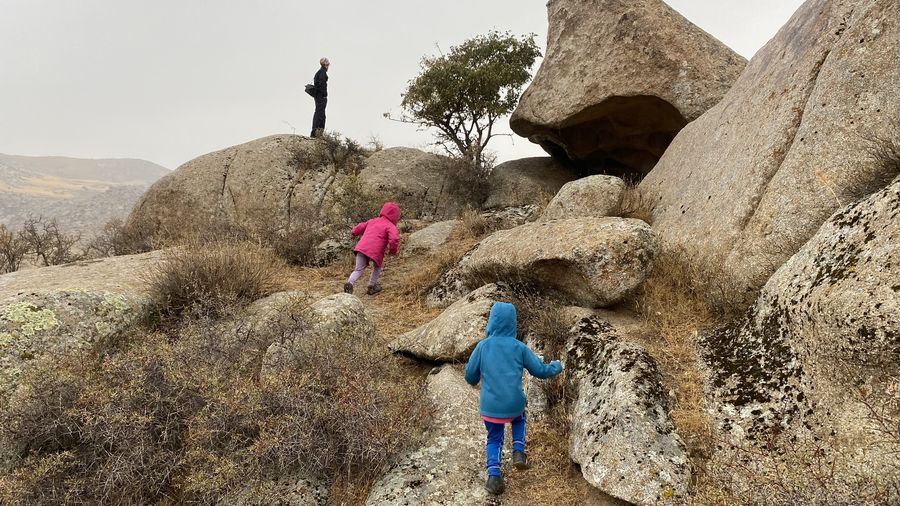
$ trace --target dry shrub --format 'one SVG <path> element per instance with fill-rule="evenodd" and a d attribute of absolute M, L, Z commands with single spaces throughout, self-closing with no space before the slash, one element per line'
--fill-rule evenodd
<path fill-rule="evenodd" d="M 14 272 L 19 269 L 28 251 L 28 246 L 21 236 L 7 229 L 5 225 L 0 224 L 0 274 L 5 273 Z"/>
<path fill-rule="evenodd" d="M 490 186 L 488 180 L 494 159 L 485 160 L 483 164 L 479 166 L 472 157 L 464 157 L 454 156 L 446 159 L 446 172 L 448 180 L 448 189 L 450 194 L 465 196 L 470 204 L 479 208 L 487 199 L 490 193 Z"/>
<path fill-rule="evenodd" d="M 541 344 L 544 361 L 565 360 L 570 329 L 566 327 L 561 317 L 562 306 L 554 300 L 541 296 L 540 292 L 520 286 L 515 288 L 516 293 L 512 301 L 517 309 L 520 335 L 533 336 Z M 570 404 L 575 400 L 575 394 L 567 383 L 565 372 L 540 383 L 546 397 L 550 418 L 558 423 L 563 431 L 567 434 L 566 422 Z"/>
<path fill-rule="evenodd" d="M 176 320 L 188 314 L 223 314 L 220 309 L 234 305 L 243 305 L 275 292 L 281 287 L 280 277 L 284 272 L 284 265 L 272 252 L 253 243 L 241 242 L 221 242 L 208 244 L 193 244 L 171 249 L 166 254 L 164 260 L 149 273 L 149 311 L 152 319 L 161 321 Z"/>
<path fill-rule="evenodd" d="M 384 202 L 368 188 L 356 174 L 349 174 L 342 179 L 334 195 L 331 222 L 337 225 L 351 226 L 378 216 Z"/>
<path fill-rule="evenodd" d="M 479 239 L 493 232 L 492 222 L 478 211 L 470 207 L 464 210 L 460 215 L 459 219 L 460 223 L 452 232 L 457 237 L 463 237 Z"/>
<path fill-rule="evenodd" d="M 421 381 L 408 376 L 372 342 L 356 342 L 337 335 L 325 337 L 309 334 L 302 316 L 281 319 L 265 336 L 289 335 L 303 342 L 295 351 L 294 361 L 279 373 L 258 378 L 258 364 L 272 340 L 243 326 L 236 327 L 202 317 L 162 334 L 133 335 L 120 351 L 84 351 L 31 370 L 22 380 L 23 389 L 14 402 L 0 410 L 0 443 L 17 449 L 19 461 L 8 475 L 0 477 L 0 504 L 63 503 L 220 503 L 249 484 L 283 476 L 304 475 L 324 479 L 327 484 L 340 478 L 363 487 L 374 480 L 409 447 L 419 442 L 430 413 Z"/>

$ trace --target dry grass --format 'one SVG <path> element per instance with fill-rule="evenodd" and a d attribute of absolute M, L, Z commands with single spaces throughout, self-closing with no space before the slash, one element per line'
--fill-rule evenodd
<path fill-rule="evenodd" d="M 682 248 L 665 249 L 655 261 L 654 269 L 635 299 L 635 310 L 647 324 L 655 337 L 646 341 L 647 349 L 659 363 L 667 389 L 675 394 L 671 414 L 678 432 L 684 439 L 692 456 L 701 458 L 709 454 L 712 428 L 705 412 L 703 385 L 705 381 L 696 352 L 696 343 L 700 332 L 730 317 L 730 311 L 710 299 L 707 286 L 724 283 L 723 278 L 714 276 L 700 268 Z"/>
<path fill-rule="evenodd" d="M 632 180 L 626 180 L 626 186 L 623 195 L 620 214 L 622 217 L 639 219 L 649 224 L 652 224 L 652 215 L 653 205 L 641 192 L 638 186 L 638 183 Z"/>

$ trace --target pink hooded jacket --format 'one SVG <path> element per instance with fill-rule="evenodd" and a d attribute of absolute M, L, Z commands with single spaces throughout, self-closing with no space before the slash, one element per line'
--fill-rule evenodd
<path fill-rule="evenodd" d="M 351 231 L 352 236 L 363 235 L 353 251 L 363 254 L 374 261 L 377 266 L 382 266 L 386 247 L 391 255 L 397 255 L 399 243 L 399 234 L 396 225 L 400 217 L 400 208 L 396 203 L 386 202 L 383 207 L 379 217 L 358 224 Z"/>

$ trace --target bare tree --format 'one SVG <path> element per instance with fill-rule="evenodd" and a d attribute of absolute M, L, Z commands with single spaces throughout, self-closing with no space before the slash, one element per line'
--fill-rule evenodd
<path fill-rule="evenodd" d="M 0 273 L 5 273 L 14 272 L 18 270 L 28 250 L 28 246 L 18 235 L 11 231 L 4 225 L 0 224 Z"/>
<path fill-rule="evenodd" d="M 80 234 L 67 235 L 60 231 L 58 223 L 55 219 L 47 220 L 41 216 L 28 218 L 19 233 L 19 237 L 27 246 L 28 252 L 34 254 L 44 266 L 57 265 L 74 261 L 79 259 L 80 255 L 74 252 L 73 248 L 80 239 Z"/>

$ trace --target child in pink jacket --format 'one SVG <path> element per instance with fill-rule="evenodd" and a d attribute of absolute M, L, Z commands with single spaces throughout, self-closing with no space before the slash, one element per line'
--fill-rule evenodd
<path fill-rule="evenodd" d="M 358 224 L 351 231 L 352 236 L 363 235 L 354 249 L 356 254 L 355 267 L 344 286 L 344 292 L 353 294 L 354 286 L 361 276 L 370 261 L 374 263 L 374 268 L 369 281 L 367 291 L 367 295 L 374 295 L 382 290 L 377 284 L 380 275 L 386 248 L 392 256 L 398 254 L 399 234 L 396 225 L 400 217 L 400 208 L 396 203 L 386 202 L 383 207 L 378 217 Z"/>

